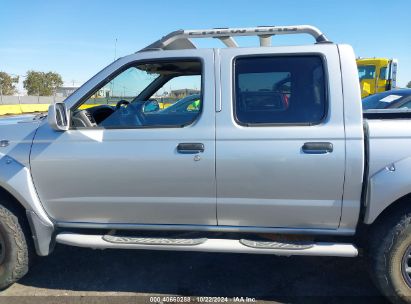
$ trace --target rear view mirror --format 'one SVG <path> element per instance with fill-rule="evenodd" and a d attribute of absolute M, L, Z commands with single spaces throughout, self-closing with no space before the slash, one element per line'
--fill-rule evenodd
<path fill-rule="evenodd" d="M 59 131 L 63 131 L 68 130 L 69 126 L 67 116 L 68 118 L 66 106 L 63 102 L 58 102 L 49 106 L 48 115 L 48 122 L 51 127 L 55 130 Z"/>

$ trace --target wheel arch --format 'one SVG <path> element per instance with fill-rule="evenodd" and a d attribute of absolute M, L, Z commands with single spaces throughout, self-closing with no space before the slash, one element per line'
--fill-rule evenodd
<path fill-rule="evenodd" d="M 7 208 L 11 208 L 17 212 L 23 219 L 29 223 L 29 229 L 31 232 L 37 254 L 43 256 L 48 255 L 51 251 L 53 243 L 52 240 L 54 229 L 54 224 L 43 208 L 40 202 L 35 189 L 29 169 L 11 157 L 3 157 L 0 161 L 0 198 L 4 195 L 7 199 Z"/>
<path fill-rule="evenodd" d="M 403 209 L 405 213 L 406 212 L 408 206 L 408 211 L 410 207 L 411 209 L 411 193 L 408 193 L 390 204 L 380 213 L 378 215 L 371 224 L 372 225 L 376 225 L 392 214 L 395 213 L 401 213 L 400 209 Z"/>
<path fill-rule="evenodd" d="M 17 217 L 21 217 L 26 221 L 27 221 L 26 214 L 26 207 L 11 193 L 1 185 L 0 186 L 0 204 L 1 204 L 13 213 L 14 214 L 19 216 Z"/>

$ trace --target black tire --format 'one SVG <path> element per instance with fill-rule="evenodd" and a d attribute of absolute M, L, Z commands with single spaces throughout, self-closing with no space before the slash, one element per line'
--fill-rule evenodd
<path fill-rule="evenodd" d="M 372 278 L 383 294 L 393 303 L 411 303 L 411 280 L 407 280 L 407 275 L 404 270 L 404 256 L 409 254 L 409 249 L 411 249 L 411 211 L 409 206 L 406 211 L 403 208 L 402 215 L 400 210 L 395 211 L 390 215 L 375 223 L 371 234 L 370 245 L 368 249 L 368 256 L 371 262 Z M 411 267 L 411 260 L 409 264 Z"/>
<path fill-rule="evenodd" d="M 30 242 L 30 236 L 27 225 L 26 219 L 20 215 L 19 217 L 16 211 L 13 212 L 2 205 L 0 205 L 0 242 L 1 246 L 0 253 L 0 290 L 7 288 L 9 286 L 24 276 L 28 272 L 30 259 L 33 255 L 33 251 Z"/>

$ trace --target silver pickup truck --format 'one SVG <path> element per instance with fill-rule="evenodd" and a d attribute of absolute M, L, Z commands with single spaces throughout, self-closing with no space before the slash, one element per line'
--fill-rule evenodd
<path fill-rule="evenodd" d="M 80 247 L 221 252 L 257 254 L 355 257 L 361 254 L 369 258 L 375 280 L 384 294 L 398 304 L 411 300 L 411 123 L 404 113 L 368 113 L 363 117 L 355 56 L 351 46 L 332 43 L 315 26 L 302 26 L 183 30 L 173 32 L 134 54 L 120 58 L 98 73 L 63 102 L 51 105 L 47 116 L 0 124 L 0 287 L 5 288 L 27 273 L 33 252 L 41 256 L 49 255 L 56 243 Z M 316 40 L 314 44 L 298 46 L 271 46 L 272 37 L 291 34 L 309 34 Z M 203 38 L 219 39 L 226 47 L 208 49 L 196 47 L 193 41 Z M 254 36 L 259 38 L 260 47 L 238 47 L 236 36 Z"/>

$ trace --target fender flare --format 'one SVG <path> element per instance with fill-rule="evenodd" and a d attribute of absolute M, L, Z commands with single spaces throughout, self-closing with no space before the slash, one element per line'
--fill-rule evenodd
<path fill-rule="evenodd" d="M 369 180 L 366 203 L 366 210 L 364 220 L 365 224 L 372 224 L 375 220 L 386 208 L 399 199 L 410 193 L 411 193 L 411 156 L 390 164 L 373 175 Z"/>
<path fill-rule="evenodd" d="M 54 224 L 45 211 L 42 206 L 34 186 L 31 174 L 29 169 L 13 158 L 9 156 L 3 156 L 0 160 L 0 186 L 10 193 L 25 209 L 27 214 L 36 249 L 38 255 L 44 256 L 49 254 L 52 242 L 52 237 L 54 229 Z"/>

